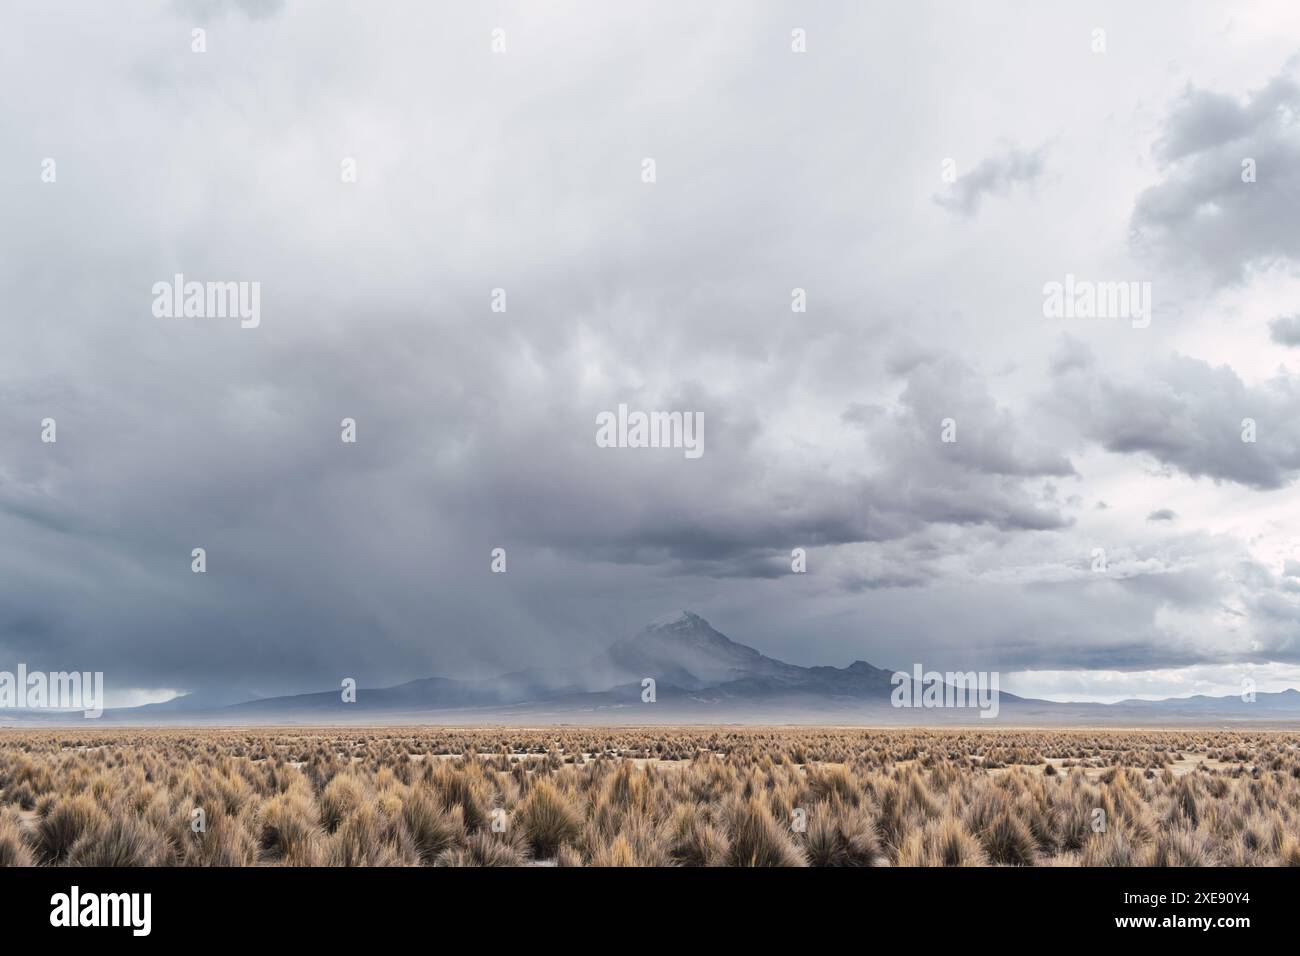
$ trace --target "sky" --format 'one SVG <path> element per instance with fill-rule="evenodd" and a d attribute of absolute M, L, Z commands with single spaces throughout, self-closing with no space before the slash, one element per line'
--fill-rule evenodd
<path fill-rule="evenodd" d="M 691 609 L 729 636 L 791 663 L 1000 671 L 1005 691 L 1075 701 L 1236 692 L 1247 675 L 1264 691 L 1300 686 L 1300 295 L 1300 7 L 1288 2 L 1039 3 L 334 3 L 193 0 L 170 3 L 9 3 L 0 16 L 0 668 L 104 671 L 111 705 L 224 686 L 266 695 L 336 687 L 344 674 L 366 686 L 575 663 L 669 610 Z M 702 416 L 703 450 L 600 446 L 596 421 L 619 407 Z M 159 314 L 156 285 L 184 281 L 258 283 L 258 320 Z M 1150 315 L 1051 315 L 1045 288 L 1068 279 L 1150 290 Z"/>

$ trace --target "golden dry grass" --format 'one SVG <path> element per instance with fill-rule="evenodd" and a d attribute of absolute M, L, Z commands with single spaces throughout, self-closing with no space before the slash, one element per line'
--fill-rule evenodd
<path fill-rule="evenodd" d="M 670 866 L 1300 865 L 1300 735 L 1282 732 L 889 730 L 738 728 L 475 730 L 379 729 L 0 731 L 0 865 L 217 866 L 271 865 L 392 866 Z"/>

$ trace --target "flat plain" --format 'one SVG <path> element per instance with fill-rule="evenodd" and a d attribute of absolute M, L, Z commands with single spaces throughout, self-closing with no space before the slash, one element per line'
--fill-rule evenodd
<path fill-rule="evenodd" d="M 1232 730 L 1042 730 L 790 728 L 300 728 L 0 730 L 0 865 L 205 866 L 955 866 L 1300 865 L 1300 732 Z"/>

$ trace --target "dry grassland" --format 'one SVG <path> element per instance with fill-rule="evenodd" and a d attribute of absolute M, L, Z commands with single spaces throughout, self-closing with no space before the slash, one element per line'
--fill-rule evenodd
<path fill-rule="evenodd" d="M 1300 865 L 1300 734 L 1204 731 L 1017 731 L 794 729 L 616 729 L 462 730 L 378 729 L 0 731 L 0 865 L 215 866 L 284 865 L 361 866 L 674 866 Z"/>

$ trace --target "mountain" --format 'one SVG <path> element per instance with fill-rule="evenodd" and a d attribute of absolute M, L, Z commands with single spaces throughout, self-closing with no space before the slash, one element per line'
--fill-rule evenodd
<path fill-rule="evenodd" d="M 637 634 L 617 642 L 606 651 L 604 662 L 629 680 L 639 680 L 645 676 L 686 689 L 697 689 L 733 681 L 754 678 L 798 682 L 807 670 L 765 656 L 753 648 L 733 641 L 717 631 L 700 616 L 686 611 L 679 611 L 657 619 Z"/>
<path fill-rule="evenodd" d="M 1190 697 L 1156 701 L 1130 700 L 1114 704 L 1058 703 L 999 693 L 986 719 L 976 707 L 896 707 L 891 699 L 897 685 L 893 672 L 858 659 L 846 667 L 793 665 L 770 657 L 719 632 L 697 613 L 678 611 L 664 616 L 574 667 L 524 670 L 481 681 L 430 677 L 388 687 L 358 689 L 355 701 L 343 702 L 340 690 L 256 699 L 237 689 L 186 695 L 163 703 L 104 711 L 105 721 L 156 724 L 434 723 L 447 725 L 555 723 L 618 724 L 717 723 L 780 724 L 1039 726 L 1219 726 L 1300 725 L 1300 690 L 1258 695 L 1252 703 L 1236 697 Z M 25 722 L 71 721 L 70 716 L 31 711 L 5 716 Z M 925 686 L 907 675 L 903 682 L 919 703 Z M 646 677 L 654 680 L 654 701 L 644 699 Z M 948 683 L 932 688 L 940 696 L 956 690 Z"/>

